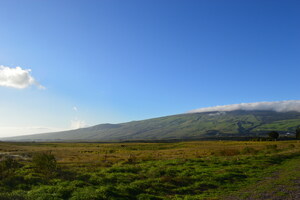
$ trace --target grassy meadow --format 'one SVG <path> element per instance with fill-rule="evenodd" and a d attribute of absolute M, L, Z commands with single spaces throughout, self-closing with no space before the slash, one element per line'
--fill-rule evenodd
<path fill-rule="evenodd" d="M 82 199 L 90 200 L 97 199 L 126 199 L 130 200 L 171 199 L 181 200 L 198 199 L 236 199 L 259 198 L 264 199 L 265 195 L 269 195 L 269 199 L 277 196 L 283 199 L 295 189 L 295 181 L 300 179 L 299 167 L 300 159 L 300 142 L 295 140 L 288 141 L 265 141 L 261 142 L 247 141 L 201 141 L 166 143 L 16 143 L 0 142 L 0 200 L 33 199 L 37 200 Z M 274 182 L 280 187 L 284 184 L 285 192 L 274 193 Z"/>

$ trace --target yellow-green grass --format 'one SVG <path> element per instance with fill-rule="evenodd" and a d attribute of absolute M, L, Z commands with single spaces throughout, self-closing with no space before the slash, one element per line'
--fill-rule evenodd
<path fill-rule="evenodd" d="M 104 160 L 114 163 L 123 161 L 134 156 L 138 160 L 144 161 L 149 160 L 188 159 L 206 157 L 218 154 L 218 152 L 226 150 L 236 150 L 240 151 L 247 147 L 253 148 L 258 151 L 263 150 L 269 145 L 277 145 L 277 149 L 287 149 L 292 143 L 295 147 L 293 150 L 300 148 L 300 143 L 297 141 L 265 141 L 261 142 L 247 141 L 195 141 L 191 142 L 163 143 L 6 143 L 0 142 L 0 153 L 3 152 L 19 155 L 30 155 L 37 152 L 51 152 L 57 159 L 60 164 L 83 164 L 100 163 Z"/>

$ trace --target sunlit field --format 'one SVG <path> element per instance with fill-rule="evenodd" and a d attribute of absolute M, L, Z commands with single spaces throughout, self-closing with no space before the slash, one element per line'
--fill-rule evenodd
<path fill-rule="evenodd" d="M 259 142 L 237 141 L 202 141 L 167 143 L 0 143 L 1 163 L 1 172 L 0 199 L 110 199 L 214 199 L 239 198 L 248 198 L 249 193 L 243 189 L 254 185 L 268 177 L 272 177 L 273 173 L 288 168 L 297 167 L 300 160 L 300 142 L 295 141 L 269 141 Z M 293 169 L 294 173 L 284 177 L 285 182 L 300 175 Z M 290 184 L 290 190 L 293 190 L 293 184 Z M 283 196 L 286 194 L 271 194 Z M 268 188 L 268 184 L 265 184 L 264 188 Z"/>

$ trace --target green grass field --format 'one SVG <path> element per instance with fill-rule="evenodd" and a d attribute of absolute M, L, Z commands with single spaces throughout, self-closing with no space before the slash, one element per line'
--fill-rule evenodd
<path fill-rule="evenodd" d="M 12 199 L 16 200 L 29 199 L 42 200 L 55 199 L 126 199 L 130 200 L 171 199 L 266 199 L 280 198 L 284 199 L 290 197 L 296 186 L 296 180 L 300 180 L 298 166 L 300 162 L 300 141 L 271 141 L 259 142 L 237 141 L 201 141 L 170 143 L 0 143 L 0 154 L 1 158 L 0 167 L 0 200 Z M 278 188 L 285 187 L 284 192 L 274 192 L 274 182 Z"/>

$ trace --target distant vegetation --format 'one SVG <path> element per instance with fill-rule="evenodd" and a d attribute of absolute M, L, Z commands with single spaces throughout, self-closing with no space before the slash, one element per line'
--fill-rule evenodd
<path fill-rule="evenodd" d="M 277 138 L 278 140 L 279 134 L 277 131 L 272 131 L 268 133 L 268 136 L 271 138 L 276 140 Z"/>
<path fill-rule="evenodd" d="M 296 130 L 296 138 L 299 139 L 300 139 L 300 128 L 299 126 Z"/>
<path fill-rule="evenodd" d="M 93 143 L 0 143 L 0 200 L 44 200 L 53 199 L 57 200 L 68 199 L 86 200 L 117 199 L 121 200 L 180 199 L 223 199 L 229 194 L 233 195 L 246 187 L 253 185 L 267 176 L 271 176 L 273 172 L 287 166 L 292 167 L 287 162 L 300 160 L 300 143 L 293 141 L 268 141 L 264 142 L 230 141 L 216 141 L 161 143 L 109 143 L 105 144 Z M 293 178 L 297 175 L 296 170 L 291 170 L 296 172 L 284 178 Z"/>

